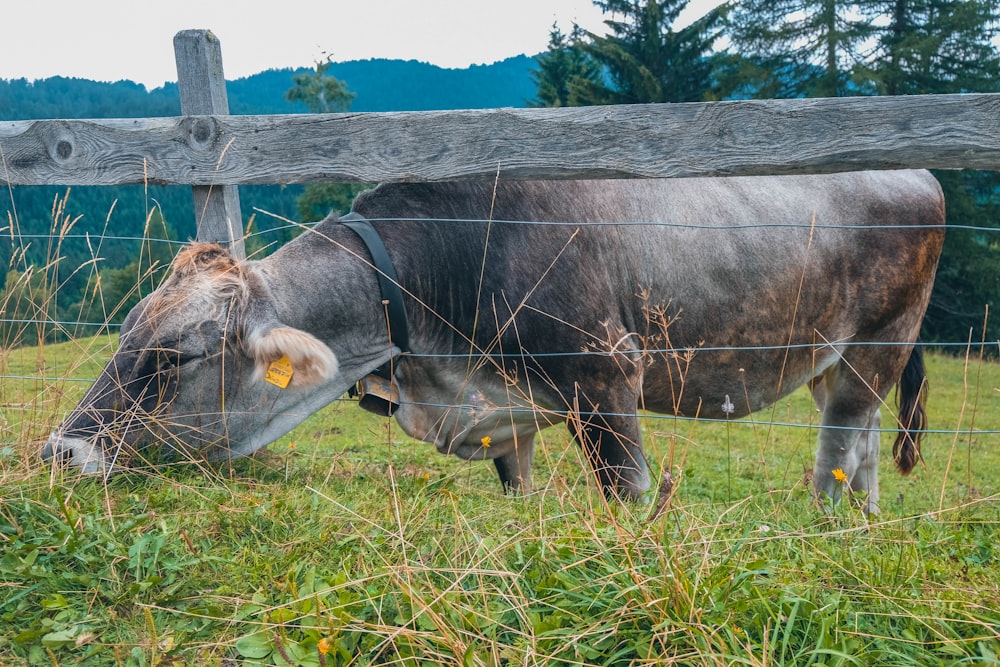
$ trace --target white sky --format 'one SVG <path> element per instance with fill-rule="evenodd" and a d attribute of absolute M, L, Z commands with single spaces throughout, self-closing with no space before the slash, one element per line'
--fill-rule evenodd
<path fill-rule="evenodd" d="M 0 9 L 4 29 L 0 41 L 0 79 L 25 78 L 31 80 L 55 76 L 77 77 L 103 81 L 132 80 L 153 88 L 176 79 L 172 39 L 180 29 L 208 28 L 220 39 L 226 78 L 235 79 L 273 68 L 309 66 L 331 54 L 334 61 L 379 58 L 414 59 L 453 69 L 488 63 L 521 54 L 533 55 L 546 49 L 550 28 L 555 20 L 566 33 L 575 22 L 592 31 L 603 33 L 603 16 L 590 0 L 163 0 L 144 3 L 133 0 L 4 0 Z M 687 21 L 702 14 L 720 0 L 690 0 Z"/>

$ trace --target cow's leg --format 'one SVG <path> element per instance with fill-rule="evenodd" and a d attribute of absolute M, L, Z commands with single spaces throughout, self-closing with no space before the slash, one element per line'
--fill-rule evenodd
<path fill-rule="evenodd" d="M 865 495 L 864 511 L 868 514 L 877 514 L 879 510 L 878 466 L 880 447 L 880 437 L 881 413 L 877 408 L 872 416 L 868 430 L 861 434 L 857 448 L 858 466 L 850 482 L 852 492 Z"/>
<path fill-rule="evenodd" d="M 825 410 L 826 402 L 826 385 L 822 375 L 813 379 L 809 384 L 812 395 L 820 413 L 821 413 Z"/>
<path fill-rule="evenodd" d="M 505 493 L 527 493 L 531 487 L 531 473 L 534 448 L 534 435 L 527 437 L 520 437 L 509 442 L 498 445 L 494 443 L 493 447 L 501 447 L 506 452 L 492 459 Z"/>
<path fill-rule="evenodd" d="M 649 470 L 642 449 L 635 403 L 630 406 L 596 405 L 579 396 L 580 410 L 572 412 L 568 420 L 569 429 L 581 447 L 606 497 L 637 501 L 650 486 Z"/>
<path fill-rule="evenodd" d="M 846 484 L 837 477 L 841 474 L 846 477 L 848 491 L 866 495 L 865 512 L 877 513 L 878 489 L 878 463 L 880 414 L 878 408 L 878 396 L 874 395 L 871 388 L 857 378 L 852 370 L 839 366 L 826 373 L 821 382 L 813 382 L 813 394 L 822 412 L 819 446 L 813 473 L 814 490 L 820 503 L 835 504 L 840 501 Z"/>

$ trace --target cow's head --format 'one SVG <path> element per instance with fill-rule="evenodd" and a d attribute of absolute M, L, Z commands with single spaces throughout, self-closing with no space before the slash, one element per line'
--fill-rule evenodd
<path fill-rule="evenodd" d="M 128 455 L 154 440 L 173 447 L 189 447 L 204 450 L 210 458 L 246 455 L 287 432 L 308 415 L 341 394 L 348 384 L 337 377 L 337 359 L 329 347 L 315 336 L 282 322 L 267 284 L 250 263 L 238 262 L 217 244 L 197 244 L 184 249 L 174 261 L 172 274 L 159 289 L 141 301 L 128 315 L 122 327 L 119 348 L 80 403 L 48 439 L 42 458 L 66 461 L 88 473 L 110 473 L 119 462 L 119 455 Z M 282 366 L 291 366 L 292 374 L 287 386 L 273 376 L 282 374 Z"/>

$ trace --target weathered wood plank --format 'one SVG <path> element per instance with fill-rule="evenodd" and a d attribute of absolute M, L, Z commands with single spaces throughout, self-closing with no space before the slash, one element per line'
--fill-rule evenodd
<path fill-rule="evenodd" d="M 1000 94 L 750 101 L 548 109 L 515 109 L 268 116 L 193 116 L 168 119 L 0 122 L 0 141 L 5 159 L 0 178 L 14 184 L 103 184 L 150 183 L 212 185 L 267 183 L 429 181 L 492 178 L 498 169 L 506 179 L 705 176 L 798 173 L 910 167 L 1000 169 Z"/>
<path fill-rule="evenodd" d="M 174 36 L 174 48 L 182 113 L 189 116 L 198 114 L 228 115 L 229 108 L 219 40 L 209 30 L 183 30 Z M 195 184 L 192 189 L 199 242 L 218 242 L 228 247 L 233 254 L 239 257 L 245 257 L 242 228 L 242 218 L 237 185 Z"/>

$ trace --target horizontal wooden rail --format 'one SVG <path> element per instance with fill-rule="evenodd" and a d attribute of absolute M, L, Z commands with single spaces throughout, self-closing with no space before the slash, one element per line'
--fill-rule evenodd
<path fill-rule="evenodd" d="M 141 119 L 0 121 L 0 180 L 14 185 L 82 185 L 165 184 L 211 185 L 464 180 L 493 177 L 498 169 L 506 179 L 554 179 L 709 176 L 809 173 L 898 168 L 945 168 L 1000 169 L 1000 94 L 868 97 L 560 108 L 252 116 L 215 115 Z"/>

